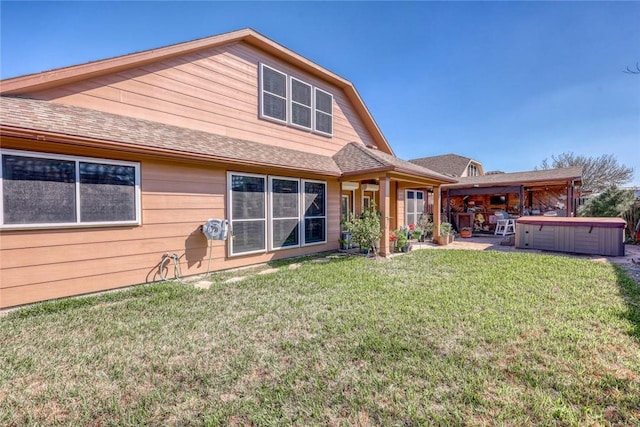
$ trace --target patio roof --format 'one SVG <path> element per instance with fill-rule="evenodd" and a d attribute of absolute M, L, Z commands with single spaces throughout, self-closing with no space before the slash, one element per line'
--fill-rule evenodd
<path fill-rule="evenodd" d="M 582 180 L 582 167 L 571 167 L 569 168 L 561 168 L 508 173 L 501 173 L 470 177 L 464 177 L 458 178 L 458 183 L 442 185 L 444 190 L 451 189 L 473 188 L 482 187 L 517 186 L 521 185 L 528 186 L 557 185 L 566 183 L 570 181 L 579 186 Z"/>

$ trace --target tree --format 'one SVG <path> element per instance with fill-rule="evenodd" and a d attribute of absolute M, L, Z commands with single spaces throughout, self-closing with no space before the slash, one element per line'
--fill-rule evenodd
<path fill-rule="evenodd" d="M 582 189 L 598 193 L 612 187 L 618 187 L 630 182 L 633 178 L 633 169 L 618 163 L 614 156 L 610 154 L 597 157 L 588 157 L 581 155 L 577 155 L 572 152 L 566 152 L 556 156 L 552 155 L 550 163 L 548 159 L 544 159 L 540 167 L 534 169 L 547 169 L 573 167 L 577 166 L 582 167 Z"/>
<path fill-rule="evenodd" d="M 626 190 L 612 187 L 599 194 L 590 198 L 585 205 L 580 208 L 579 215 L 589 217 L 621 217 L 632 208 L 635 202 L 635 195 L 633 190 Z"/>

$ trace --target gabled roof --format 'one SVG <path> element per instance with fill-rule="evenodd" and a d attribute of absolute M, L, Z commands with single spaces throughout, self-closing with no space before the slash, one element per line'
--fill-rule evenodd
<path fill-rule="evenodd" d="M 445 154 L 436 156 L 413 159 L 408 161 L 433 170 L 442 174 L 457 177 L 461 177 L 466 170 L 469 164 L 474 159 L 454 154 Z"/>
<path fill-rule="evenodd" d="M 345 146 L 332 157 L 345 176 L 353 175 L 357 175 L 369 172 L 388 171 L 407 173 L 434 180 L 452 183 L 457 180 L 434 171 L 377 150 L 369 148 L 359 143 L 351 142 Z"/>
<path fill-rule="evenodd" d="M 0 95 L 18 95 L 49 88 L 106 74 L 113 73 L 178 56 L 237 42 L 243 42 L 262 50 L 307 72 L 342 89 L 381 150 L 393 154 L 393 150 L 384 136 L 352 83 L 302 56 L 271 40 L 252 29 L 248 28 L 219 35 L 140 52 L 63 68 L 8 79 L 0 81 Z"/>
<path fill-rule="evenodd" d="M 502 173 L 479 176 L 467 177 L 462 177 L 458 179 L 458 183 L 444 185 L 442 189 L 449 189 L 471 187 L 482 187 L 512 185 L 531 185 L 558 182 L 574 181 L 580 185 L 582 178 L 582 167 L 571 167 L 569 168 L 561 168 L 520 172 L 508 173 Z"/>
<path fill-rule="evenodd" d="M 131 151 L 205 159 L 211 161 L 230 162 L 261 166 L 274 166 L 287 169 L 340 177 L 341 171 L 330 157 L 228 137 L 151 121 L 112 114 L 89 109 L 37 100 L 8 97 L 0 97 L 0 129 L 3 134 L 29 135 L 32 139 L 79 139 L 78 143 L 98 142 L 103 147 Z"/>

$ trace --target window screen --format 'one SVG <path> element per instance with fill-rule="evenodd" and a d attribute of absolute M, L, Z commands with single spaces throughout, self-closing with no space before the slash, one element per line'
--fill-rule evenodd
<path fill-rule="evenodd" d="M 261 251 L 266 249 L 266 206 L 265 202 L 266 188 L 266 178 L 262 176 L 256 176 L 232 174 L 230 179 L 231 195 L 231 226 L 233 231 L 232 244 L 232 254 Z"/>
<path fill-rule="evenodd" d="M 287 102 L 287 79 L 286 75 L 270 68 L 266 66 L 262 65 L 262 115 L 280 121 L 287 121 L 287 115 L 286 104 Z"/>
<path fill-rule="evenodd" d="M 2 155 L 4 224 L 76 223 L 75 185 L 75 162 L 70 161 L 9 155 Z"/>
<path fill-rule="evenodd" d="M 312 110 L 312 93 L 311 86 L 294 78 L 291 78 L 291 123 L 311 130 Z"/>
<path fill-rule="evenodd" d="M 315 90 L 315 130 L 322 133 L 330 135 L 332 134 L 332 102 L 333 98 L 332 95 L 317 88 Z"/>
<path fill-rule="evenodd" d="M 272 248 L 278 248 L 290 246 L 297 246 L 299 243 L 299 217 L 300 213 L 299 204 L 300 197 L 299 192 L 299 180 L 279 178 L 271 178 L 272 221 Z"/>
<path fill-rule="evenodd" d="M 135 167 L 128 166 L 80 162 L 79 168 L 80 174 L 80 217 L 82 222 L 121 221 L 131 221 L 136 219 Z"/>
<path fill-rule="evenodd" d="M 304 221 L 305 244 L 322 242 L 326 241 L 326 183 L 304 181 L 305 216 Z"/>

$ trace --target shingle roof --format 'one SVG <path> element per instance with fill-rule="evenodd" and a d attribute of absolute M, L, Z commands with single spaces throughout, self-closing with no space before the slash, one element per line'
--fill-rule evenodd
<path fill-rule="evenodd" d="M 375 149 L 371 149 L 359 143 L 351 142 L 345 146 L 332 157 L 340 169 L 346 174 L 366 173 L 369 169 L 370 171 L 379 170 L 390 170 L 401 172 L 405 172 L 427 178 L 451 183 L 457 180 L 441 174 L 429 169 L 401 159 Z"/>
<path fill-rule="evenodd" d="M 440 155 L 409 160 L 410 162 L 433 170 L 439 173 L 456 177 L 461 177 L 472 159 L 470 158 L 454 154 L 446 154 L 444 155 Z"/>
<path fill-rule="evenodd" d="M 393 153 L 394 152 L 353 84 L 349 81 L 250 28 L 239 30 L 172 45 L 86 63 L 2 80 L 0 86 L 0 93 L 4 96 L 13 96 L 22 95 L 76 81 L 80 81 L 92 76 L 103 75 L 153 62 L 233 43 L 243 42 L 262 50 L 280 59 L 293 66 L 320 78 L 342 89 L 380 149 Z"/>
<path fill-rule="evenodd" d="M 266 166 L 273 166 L 337 176 L 341 175 L 341 171 L 334 160 L 330 157 L 244 140 L 237 139 L 195 130 L 77 107 L 53 103 L 46 101 L 9 97 L 0 97 L 0 125 L 72 136 L 128 144 L 133 146 L 154 148 L 181 153 L 194 154 L 225 162 L 243 161 Z"/>
<path fill-rule="evenodd" d="M 533 183 L 538 182 L 555 181 L 582 180 L 582 167 L 571 167 L 569 168 L 562 168 L 531 171 L 508 173 L 502 173 L 470 177 L 460 177 L 457 184 L 447 184 L 442 188 L 461 188 L 473 186 L 491 186 L 513 184 Z"/>

